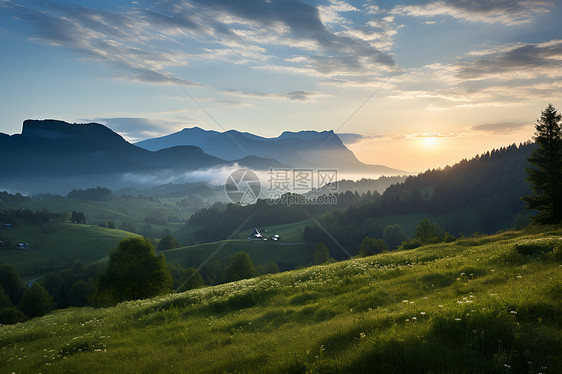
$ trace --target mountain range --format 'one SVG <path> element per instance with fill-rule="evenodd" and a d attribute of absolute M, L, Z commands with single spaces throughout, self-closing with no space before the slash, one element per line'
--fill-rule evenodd
<path fill-rule="evenodd" d="M 346 173 L 360 173 L 392 175 L 409 174 L 405 171 L 399 170 L 382 165 L 370 165 L 360 162 L 333 131 L 318 131 L 283 132 L 280 136 L 273 138 L 261 137 L 250 133 L 233 130 L 222 132 L 205 130 L 194 126 L 166 136 L 141 141 L 135 144 L 148 150 L 156 151 L 176 146 L 187 145 L 200 147 L 205 153 L 226 160 L 235 160 L 250 155 L 274 159 L 282 163 L 295 168 L 331 168 Z"/>
<path fill-rule="evenodd" d="M 277 138 L 265 138 L 232 130 L 223 133 L 196 128 L 188 129 L 164 137 L 151 139 L 135 144 L 130 143 L 107 127 L 99 123 L 71 124 L 61 120 L 24 120 L 21 134 L 9 135 L 0 132 L 0 188 L 30 193 L 55 192 L 98 185 L 120 188 L 126 187 L 133 179 L 123 180 L 124 175 L 144 176 L 151 175 L 154 182 L 161 182 L 169 176 L 197 170 L 226 167 L 237 165 L 257 170 L 268 170 L 272 168 L 300 167 L 335 168 L 345 172 L 365 172 L 391 175 L 400 174 L 405 172 L 383 166 L 361 164 L 332 131 L 317 132 L 313 131 L 286 132 Z"/>
<path fill-rule="evenodd" d="M 228 161 L 204 153 L 198 146 L 176 146 L 152 152 L 129 143 L 118 134 L 98 123 L 72 124 L 56 120 L 26 120 L 23 124 L 22 133 L 10 136 L 0 132 L 0 159 L 5 161 L 0 163 L 0 188 L 9 189 L 25 192 L 61 192 L 55 186 L 65 184 L 67 189 L 79 187 L 89 187 L 100 184 L 115 187 L 125 187 L 117 183 L 123 174 L 129 173 L 143 175 L 167 172 L 176 173 L 218 167 L 238 165 L 256 169 L 265 169 L 286 166 L 274 160 L 249 156 L 238 160 Z"/>

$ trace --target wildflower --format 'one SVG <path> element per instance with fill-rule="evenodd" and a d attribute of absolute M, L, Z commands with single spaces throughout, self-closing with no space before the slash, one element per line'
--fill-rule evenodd
<path fill-rule="evenodd" d="M 361 337 L 359 338 L 365 338 L 366 336 L 367 335 L 363 332 L 361 332 L 359 336 Z"/>
<path fill-rule="evenodd" d="M 422 316 L 426 314 L 426 312 L 420 312 L 420 316 L 421 314 Z"/>
<path fill-rule="evenodd" d="M 461 321 L 461 318 L 455 318 L 455 321 Z"/>
<path fill-rule="evenodd" d="M 510 311 L 511 314 L 517 314 L 517 311 L 511 310 L 513 311 Z"/>

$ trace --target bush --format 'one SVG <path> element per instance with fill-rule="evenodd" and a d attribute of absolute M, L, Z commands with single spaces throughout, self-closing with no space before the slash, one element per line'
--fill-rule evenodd
<path fill-rule="evenodd" d="M 383 236 L 383 240 L 387 247 L 391 250 L 395 249 L 403 242 L 408 240 L 408 236 L 404 231 L 398 224 L 388 226 L 384 229 Z"/>
<path fill-rule="evenodd" d="M 554 239 L 538 239 L 536 240 L 528 241 L 524 241 L 515 245 L 515 249 L 519 254 L 532 256 L 539 255 L 553 251 L 556 246 L 562 244 L 560 240 Z"/>
<path fill-rule="evenodd" d="M 17 269 L 13 265 L 9 264 L 0 264 L 0 285 L 4 290 L 11 300 L 12 304 L 17 305 L 19 302 L 24 290 L 23 282 Z"/>
<path fill-rule="evenodd" d="M 165 234 L 162 238 L 158 244 L 158 250 L 163 251 L 161 250 L 165 250 L 177 248 L 180 246 L 178 240 L 175 238 L 170 234 Z"/>
<path fill-rule="evenodd" d="M 328 247 L 323 243 L 319 243 L 316 248 L 314 254 L 314 264 L 317 265 L 323 264 L 331 261 L 332 260 Z"/>
<path fill-rule="evenodd" d="M 35 282 L 30 288 L 26 289 L 21 299 L 20 309 L 23 313 L 29 317 L 33 317 L 45 315 L 49 312 L 54 309 L 54 303 L 53 299 L 46 290 L 42 286 Z"/>
<path fill-rule="evenodd" d="M 230 263 L 225 270 L 224 275 L 224 282 L 230 282 L 235 281 L 243 279 L 251 278 L 257 275 L 257 273 L 253 263 L 248 253 L 244 251 L 241 251 L 232 256 Z"/>
<path fill-rule="evenodd" d="M 374 255 L 382 252 L 388 249 L 383 240 L 367 236 L 363 240 L 360 246 L 360 254 L 364 257 Z"/>
<path fill-rule="evenodd" d="M 27 320 L 27 319 L 26 315 L 14 307 L 3 307 L 5 308 L 0 308 L 0 324 L 13 324 Z"/>
<path fill-rule="evenodd" d="M 414 238 L 419 241 L 423 243 L 435 243 L 440 242 L 443 235 L 441 229 L 436 225 L 432 223 L 426 218 L 421 221 L 417 226 L 415 230 Z"/>
<path fill-rule="evenodd" d="M 199 288 L 205 286 L 206 284 L 203 278 L 199 272 L 194 268 L 190 267 L 182 271 L 183 275 L 177 290 L 179 292 L 185 291 L 190 289 Z"/>
<path fill-rule="evenodd" d="M 118 301 L 133 300 L 151 297 L 170 292 L 173 284 L 172 278 L 166 264 L 166 261 L 163 255 L 156 256 L 151 242 L 147 240 L 135 237 L 129 237 L 120 242 L 118 248 L 111 253 L 107 270 L 100 277 L 98 283 L 98 290 L 101 292 L 106 291 Z"/>

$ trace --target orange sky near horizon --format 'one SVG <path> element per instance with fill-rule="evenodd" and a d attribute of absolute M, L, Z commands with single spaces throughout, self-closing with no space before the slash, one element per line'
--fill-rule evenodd
<path fill-rule="evenodd" d="M 347 145 L 354 153 L 359 160 L 368 164 L 380 164 L 405 171 L 418 173 L 428 169 L 439 168 L 454 164 L 465 158 L 469 159 L 493 149 L 521 143 L 532 139 L 534 128 L 530 125 L 519 131 L 508 134 L 495 135 L 485 134 L 471 134 L 455 136 L 429 136 L 432 134 L 417 134 L 417 136 L 407 136 L 397 139 L 373 138 L 363 140 L 353 144 Z"/>

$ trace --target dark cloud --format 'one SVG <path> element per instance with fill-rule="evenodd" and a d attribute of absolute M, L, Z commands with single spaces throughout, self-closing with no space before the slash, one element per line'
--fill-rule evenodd
<path fill-rule="evenodd" d="M 169 1 L 165 0 L 151 4 L 148 8 L 133 7 L 116 12 L 102 11 L 82 6 L 50 3 L 39 9 L 31 3 L 24 6 L 6 5 L 9 11 L 35 28 L 35 40 L 52 45 L 68 48 L 82 57 L 118 67 L 126 72 L 118 76 L 129 79 L 151 83 L 179 83 L 187 85 L 200 85 L 190 80 L 170 77 L 164 67 L 185 65 L 193 59 L 228 59 L 232 62 L 249 63 L 276 58 L 272 48 L 282 45 L 291 48 L 295 56 L 302 56 L 306 58 L 308 68 L 321 74 L 372 72 L 374 65 L 389 68 L 396 66 L 392 56 L 376 48 L 373 40 L 365 40 L 360 37 L 331 32 L 322 22 L 318 8 L 299 0 L 201 0 Z M 302 95 L 288 95 L 289 100 L 302 100 Z M 191 39 L 189 43 L 184 43 L 186 37 Z M 166 49 L 162 45 L 174 46 Z"/>
<path fill-rule="evenodd" d="M 476 79 L 490 76 L 499 75 L 509 72 L 521 71 L 521 78 L 524 78 L 526 73 L 535 69 L 544 69 L 543 73 L 548 73 L 548 69 L 558 69 L 562 68 L 562 41 L 556 41 L 554 42 L 539 44 L 529 44 L 521 46 L 505 51 L 490 54 L 472 62 L 461 64 L 457 71 L 457 76 L 466 79 Z"/>
<path fill-rule="evenodd" d="M 20 6 L 11 8 L 12 12 L 35 28 L 33 39 L 51 45 L 62 46 L 85 58 L 117 67 L 123 71 L 118 77 L 150 83 L 176 83 L 193 86 L 201 86 L 202 84 L 185 79 L 172 77 L 163 66 L 184 64 L 183 60 L 184 52 L 158 48 L 148 42 L 153 38 L 158 41 L 158 36 L 149 35 L 138 26 L 138 20 L 127 14 L 114 14 L 77 6 L 65 6 L 58 4 L 50 4 L 48 11 L 38 11 L 31 8 Z"/>
<path fill-rule="evenodd" d="M 360 71 L 366 68 L 366 63 L 393 67 L 395 63 L 391 56 L 381 51 L 362 39 L 336 34 L 329 31 L 322 22 L 317 8 L 297 0 L 193 0 L 195 1 L 176 2 L 164 1 L 160 7 L 162 12 L 174 13 L 192 11 L 206 17 L 199 17 L 200 27 L 206 26 L 216 32 L 218 24 L 222 24 L 227 31 L 231 26 L 220 20 L 229 16 L 251 28 L 268 31 L 270 35 L 286 38 L 296 41 L 309 42 L 316 44 L 323 53 L 317 56 L 310 56 L 314 61 L 313 66 L 318 68 L 319 72 L 329 72 L 335 70 L 341 70 Z M 170 19 L 170 25 L 178 26 L 176 16 L 164 15 L 160 20 Z M 221 37 L 232 35 L 225 31 L 221 33 Z M 241 40 L 238 35 L 236 39 Z"/>
<path fill-rule="evenodd" d="M 524 127 L 529 126 L 533 126 L 527 123 L 509 122 L 502 122 L 504 123 L 499 123 L 483 124 L 474 126 L 469 129 L 472 131 L 493 133 L 496 134 L 507 133 L 518 130 Z"/>

